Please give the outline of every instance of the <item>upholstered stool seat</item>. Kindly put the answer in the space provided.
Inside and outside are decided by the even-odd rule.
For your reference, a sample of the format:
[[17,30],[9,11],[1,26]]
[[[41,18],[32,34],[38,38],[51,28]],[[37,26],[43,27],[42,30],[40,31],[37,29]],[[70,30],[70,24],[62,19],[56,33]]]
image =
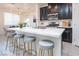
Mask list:
[[32,42],[36,40],[35,37],[31,36],[26,36],[25,38],[24,36],[24,40],[27,44],[28,43]]
[[53,48],[54,47],[54,43],[52,41],[48,40],[43,40],[39,41],[39,43],[40,47],[45,48]]

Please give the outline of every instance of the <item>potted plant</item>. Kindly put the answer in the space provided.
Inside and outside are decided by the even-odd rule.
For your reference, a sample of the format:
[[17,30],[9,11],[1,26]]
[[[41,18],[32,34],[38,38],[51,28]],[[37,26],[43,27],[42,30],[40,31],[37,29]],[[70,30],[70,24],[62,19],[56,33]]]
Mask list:
[[23,27],[23,23],[20,23],[19,26],[21,29]]

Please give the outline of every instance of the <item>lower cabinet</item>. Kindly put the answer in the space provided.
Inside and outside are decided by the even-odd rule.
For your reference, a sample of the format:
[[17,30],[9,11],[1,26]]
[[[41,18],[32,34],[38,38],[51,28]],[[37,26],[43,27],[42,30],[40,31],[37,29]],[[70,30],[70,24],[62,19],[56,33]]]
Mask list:
[[66,28],[62,35],[62,41],[72,43],[72,28]]

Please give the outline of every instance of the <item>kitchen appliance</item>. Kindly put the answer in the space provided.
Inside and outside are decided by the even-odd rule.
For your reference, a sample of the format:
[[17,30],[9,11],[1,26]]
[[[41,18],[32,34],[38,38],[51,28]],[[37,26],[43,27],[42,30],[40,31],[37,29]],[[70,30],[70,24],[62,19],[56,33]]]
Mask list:
[[51,13],[53,14],[48,14],[48,20],[58,20],[58,13]]
[[46,26],[49,27],[56,27],[60,25],[55,23],[57,22],[52,22],[48,25]]

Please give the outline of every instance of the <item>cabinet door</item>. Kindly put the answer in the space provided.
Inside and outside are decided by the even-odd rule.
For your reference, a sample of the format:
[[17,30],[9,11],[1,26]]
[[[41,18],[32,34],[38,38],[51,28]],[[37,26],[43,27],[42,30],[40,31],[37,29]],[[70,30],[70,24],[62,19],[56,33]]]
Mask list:
[[62,35],[62,39],[65,43],[66,42],[72,43],[72,28],[66,28],[63,34]]
[[72,15],[72,4],[64,3],[60,3],[59,6],[59,13],[58,18],[61,19],[71,19]]
[[40,8],[40,20],[41,20],[44,18],[43,13],[44,15],[43,11],[43,8]]
[[68,10],[67,5],[62,3],[61,5],[60,3],[59,14],[59,19],[66,19],[68,12]]
[[72,3],[69,3],[68,6],[68,18],[71,19],[72,19]]
[[[59,19],[63,19],[64,11],[64,9],[63,4],[59,4],[59,13],[58,17]],[[62,8],[63,8],[63,9],[62,10]]]
[[47,6],[45,7],[40,8],[40,20],[48,20],[48,7]]
[[48,20],[48,7],[44,7],[44,19],[47,20]]

